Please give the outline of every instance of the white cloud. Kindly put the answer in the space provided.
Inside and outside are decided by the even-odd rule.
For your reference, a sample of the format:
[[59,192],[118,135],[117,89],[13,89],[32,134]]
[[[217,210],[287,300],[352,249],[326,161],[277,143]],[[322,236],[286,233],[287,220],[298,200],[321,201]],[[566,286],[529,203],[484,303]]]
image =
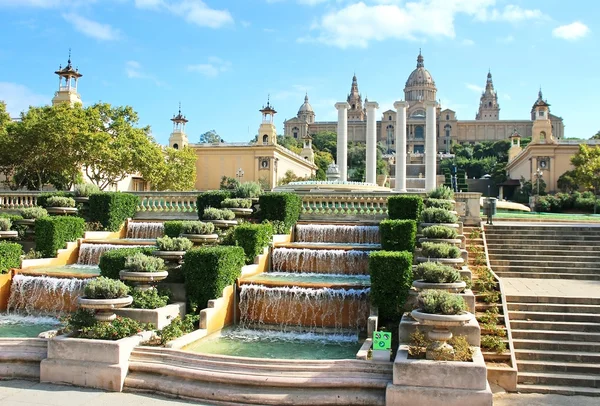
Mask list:
[[48,104],[50,96],[37,94],[27,87],[20,84],[8,82],[0,82],[0,99],[6,103],[9,114],[14,118],[18,117],[21,112],[28,110],[29,106],[36,106]]
[[470,90],[474,91],[478,93],[480,93],[484,91],[484,88],[480,86],[474,84],[466,83],[465,84],[466,88],[467,88]]
[[139,8],[159,10],[166,10],[172,14],[182,18],[188,22],[199,26],[213,28],[219,28],[223,26],[234,22],[233,18],[228,10],[222,10],[212,9],[201,0],[179,0],[175,1],[163,0],[135,0],[135,6]]
[[217,57],[212,56],[208,58],[207,63],[196,64],[187,66],[188,71],[193,72],[197,72],[207,77],[217,77],[218,75],[231,69],[231,63],[222,59]]
[[119,39],[120,35],[119,31],[107,24],[103,24],[86,18],[74,13],[62,14],[64,19],[72,24],[76,30],[87,36],[94,38],[98,40],[107,41],[115,40]]
[[134,60],[126,61],[125,67],[125,71],[128,78],[135,79],[142,79],[149,80],[153,82],[160,87],[169,87],[165,83],[159,80],[153,75],[149,73],[145,72],[142,66],[139,62]]
[[466,46],[472,46],[476,43],[473,40],[469,39],[464,39],[461,41],[461,45]]
[[515,23],[526,20],[539,20],[548,19],[548,16],[543,13],[538,9],[524,9],[516,5],[506,5],[504,9],[501,11],[497,9],[484,9],[477,13],[477,19],[481,21],[502,21]]
[[590,31],[588,26],[579,21],[576,21],[570,24],[560,26],[556,28],[551,32],[554,37],[572,41],[585,37]]

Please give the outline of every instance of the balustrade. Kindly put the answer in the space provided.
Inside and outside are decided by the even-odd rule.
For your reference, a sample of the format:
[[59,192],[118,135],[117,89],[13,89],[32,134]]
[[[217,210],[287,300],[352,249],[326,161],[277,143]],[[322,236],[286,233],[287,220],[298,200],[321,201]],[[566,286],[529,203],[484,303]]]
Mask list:
[[36,206],[37,202],[37,196],[41,193],[34,191],[24,191],[22,192],[0,192],[0,209],[13,210],[25,208],[32,207]]

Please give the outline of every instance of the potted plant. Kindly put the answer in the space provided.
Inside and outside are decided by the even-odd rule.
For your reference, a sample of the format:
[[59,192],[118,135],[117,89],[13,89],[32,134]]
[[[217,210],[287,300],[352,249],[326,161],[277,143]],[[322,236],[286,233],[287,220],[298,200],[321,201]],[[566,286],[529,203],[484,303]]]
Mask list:
[[260,184],[256,182],[245,182],[237,185],[234,191],[234,196],[238,198],[252,199],[251,200],[253,204],[258,203],[259,197],[263,194],[263,190]]
[[186,238],[195,243],[207,243],[216,242],[218,239],[218,235],[214,233],[215,224],[205,222],[197,221],[184,221],[181,226],[180,237]]
[[221,208],[230,209],[236,216],[241,217],[246,217],[250,216],[253,212],[252,208],[252,200],[243,198],[230,198],[224,199],[221,203]]
[[235,219],[235,214],[231,210],[227,209],[223,209],[211,208],[210,207],[205,209],[203,214],[202,219],[212,223],[217,227],[222,228],[228,228],[237,225],[237,222],[233,219]]
[[462,240],[458,237],[458,233],[456,228],[449,227],[445,225],[432,225],[424,228],[421,232],[422,236],[423,237],[419,239],[419,243],[428,242],[441,243],[445,243],[452,244],[458,246],[462,245]]
[[125,269],[120,271],[119,275],[122,280],[130,281],[136,284],[136,288],[142,290],[147,290],[152,288],[152,283],[160,281],[164,279],[168,276],[168,271],[164,270],[165,268],[163,259],[156,257],[144,255],[145,254],[139,252],[131,256],[126,257],[125,262]]
[[458,293],[462,291],[466,288],[466,282],[462,281],[461,278],[460,272],[452,267],[436,262],[425,262],[417,265],[414,275],[416,280],[413,282],[412,286],[419,291],[430,289],[436,289],[443,290],[454,293]]
[[451,213],[456,214],[455,207],[455,200],[432,198],[430,197],[424,200],[424,205],[428,208],[439,208],[450,211]]
[[421,246],[421,256],[417,257],[417,263],[426,262],[437,262],[452,265],[460,265],[465,261],[461,256],[461,250],[457,247],[453,245],[445,243],[440,243],[424,242]]
[[132,302],[133,298],[128,295],[129,289],[123,282],[105,277],[98,277],[88,282],[84,289],[84,296],[78,298],[78,303],[81,308],[95,310],[95,318],[99,321],[107,322],[114,320],[116,316],[113,309],[129,306]]
[[172,238],[167,236],[156,238],[157,250],[153,252],[153,255],[161,258],[166,261],[173,261],[177,262],[181,261],[186,251],[193,247],[193,242],[186,238],[180,237]]
[[18,236],[18,232],[13,230],[11,230],[12,224],[11,220],[7,218],[1,217],[0,218],[0,239],[6,239],[17,238]]
[[466,311],[466,305],[463,298],[455,294],[440,290],[425,290],[418,295],[418,304],[419,308],[411,312],[411,316],[421,324],[434,326],[428,334],[428,338],[433,341],[427,349],[426,359],[435,359],[434,353],[445,352],[453,352],[452,347],[446,342],[452,338],[453,334],[448,328],[462,326],[469,322],[474,316],[470,313]]
[[46,209],[48,213],[53,214],[65,215],[66,214],[75,214],[79,211],[75,206],[75,201],[72,197],[56,196],[52,196],[47,199],[46,203],[47,205]]
[[83,184],[78,184],[74,186],[74,193],[75,195],[74,200],[78,203],[85,203],[89,202],[89,197],[93,194],[100,193],[101,191],[97,185],[89,183],[85,183]]
[[437,199],[450,200],[454,201],[454,192],[451,188],[442,185],[438,187],[432,191],[428,194],[428,198],[433,199]]
[[458,217],[454,213],[442,208],[430,207],[424,209],[421,214],[421,227],[427,227],[433,225],[443,225],[447,227],[454,228],[459,228],[458,223]]

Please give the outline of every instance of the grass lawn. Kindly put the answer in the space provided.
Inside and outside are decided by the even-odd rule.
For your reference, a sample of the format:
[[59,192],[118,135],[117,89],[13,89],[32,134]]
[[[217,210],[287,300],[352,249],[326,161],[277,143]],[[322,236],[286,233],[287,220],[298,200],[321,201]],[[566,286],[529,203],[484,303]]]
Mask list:
[[[587,214],[565,213],[548,213],[505,211],[499,211],[493,218],[502,219],[516,219],[547,220],[565,220],[587,222],[600,222],[600,214]],[[486,218],[484,213],[482,210],[482,219]]]

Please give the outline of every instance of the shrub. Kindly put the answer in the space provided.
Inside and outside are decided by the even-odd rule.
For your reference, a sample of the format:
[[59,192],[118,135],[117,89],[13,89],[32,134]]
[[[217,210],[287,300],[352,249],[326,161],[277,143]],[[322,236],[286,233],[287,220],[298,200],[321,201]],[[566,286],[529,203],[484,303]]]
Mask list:
[[14,268],[18,268],[20,265],[20,257],[23,253],[21,245],[17,243],[5,242],[0,242],[0,274],[7,273],[10,269]]
[[[587,192],[586,192],[582,194],[582,197],[576,199],[573,207],[578,210],[586,212],[591,213],[594,211],[594,205],[596,201],[594,197],[583,197]],[[597,208],[597,212],[600,212],[600,204],[598,204]]]
[[52,257],[56,256],[58,250],[64,248],[67,242],[71,241],[75,241],[83,236],[85,232],[85,222],[83,218],[68,216],[62,216],[58,217],[46,217],[35,219],[35,233],[36,249],[41,252],[46,257]]
[[454,335],[447,343],[453,347],[453,361],[466,362],[472,361],[473,355],[473,350],[468,342],[466,336],[462,335]]
[[66,197],[73,198],[74,194],[70,192],[67,192],[58,191],[54,192],[46,192],[42,193],[37,197],[36,202],[37,205],[43,207],[50,207],[47,202],[47,200],[51,197],[57,196],[60,197]]
[[196,322],[199,320],[199,315],[186,314],[183,319],[179,316],[173,319],[171,323],[163,328],[163,329],[156,332],[161,341],[162,346],[166,343],[191,332],[194,331]]
[[424,242],[422,245],[422,255],[427,258],[458,258],[461,256],[461,252],[459,248],[453,245],[445,243],[438,243]]
[[197,202],[198,218],[203,220],[204,210],[208,207],[220,207],[222,201],[228,198],[231,198],[231,192],[227,190],[217,190],[215,191],[209,191],[201,193],[197,198]]
[[399,252],[385,251],[373,251],[369,257],[369,271],[371,279],[371,301],[378,309],[381,324],[384,320],[391,321],[399,320],[402,313],[402,309],[407,298],[411,287],[413,278],[412,271],[412,265],[413,257],[411,252],[403,251]]
[[237,186],[234,192],[235,197],[242,198],[258,198],[263,192],[262,188],[259,183],[253,182],[245,182],[238,185]]
[[46,201],[47,207],[53,207],[74,208],[75,206],[75,201],[73,198],[69,197],[55,196],[51,196],[53,197],[49,197]]
[[417,226],[415,220],[384,220],[380,222],[379,229],[382,249],[388,251],[407,251],[411,252],[415,249]]
[[458,220],[457,216],[447,210],[438,208],[427,208],[422,211],[421,216],[421,221],[425,223],[456,223]]
[[86,227],[86,231],[102,231],[104,230],[104,226],[99,222],[95,221],[97,222],[86,222],[85,227]]
[[187,251],[193,247],[193,243],[186,238],[181,238],[177,237],[173,238],[166,236],[164,237],[160,237],[156,239],[157,248],[161,251]]
[[79,336],[82,338],[106,340],[117,340],[135,335],[145,330],[149,330],[154,329],[152,325],[139,322],[129,318],[118,317],[114,320],[109,322],[97,322],[92,326],[83,328]]
[[90,299],[114,299],[126,297],[129,291],[129,287],[121,281],[100,276],[100,277],[93,279],[87,283],[84,289],[85,298]]
[[461,296],[441,290],[426,290],[419,293],[418,303],[422,312],[433,314],[456,315],[466,310],[466,305],[464,300]]
[[180,234],[182,234],[182,229],[183,221],[167,221],[165,222],[164,223],[164,235],[173,238],[179,237]]
[[241,275],[241,269],[245,262],[245,256],[244,251],[241,247],[225,246],[216,246],[191,249],[186,254],[184,258],[183,270],[185,277],[185,283],[188,300],[192,309],[196,311],[200,310],[206,307],[209,300],[220,297],[224,288],[233,284],[236,279]]
[[214,231],[214,224],[198,221],[184,221],[181,226],[181,234],[212,234]]
[[164,260],[161,258],[146,255],[140,252],[139,252],[125,258],[125,267],[128,271],[135,272],[158,272],[164,270]]
[[429,208],[429,207],[440,208],[451,211],[455,209],[454,208],[455,204],[453,200],[439,199],[433,198],[429,198],[424,201],[425,206]]
[[411,220],[418,220],[423,207],[423,199],[417,195],[396,195],[388,197],[388,216],[390,219]]
[[100,275],[106,277],[114,279],[119,279],[119,272],[125,268],[125,261],[127,257],[139,252],[147,255],[151,255],[155,248],[151,247],[145,248],[137,247],[135,248],[121,248],[108,251],[102,254],[99,261]]
[[421,279],[428,283],[453,283],[458,281],[461,279],[460,272],[452,267],[442,264],[434,262],[425,262],[417,265],[415,273],[415,279]]
[[87,309],[82,308],[78,308],[75,312],[71,313],[61,320],[65,324],[64,332],[68,334],[80,332],[82,329],[94,326],[98,322],[95,318],[94,311]]
[[428,194],[428,198],[439,199],[450,200],[454,200],[454,191],[450,188],[446,186],[439,186]]
[[24,260],[25,259],[38,259],[43,258],[43,254],[42,253],[31,248],[30,249],[30,250],[22,256]]
[[494,351],[500,354],[506,350],[506,343],[500,337],[491,335],[481,335],[481,347],[489,350]]
[[89,183],[86,183],[82,184],[78,184],[74,186],[74,193],[76,197],[89,197],[93,194],[100,193],[101,191],[99,187],[97,185]]
[[251,199],[237,198],[227,198],[229,199],[224,199],[221,203],[221,207],[224,208],[249,208],[253,205]]
[[167,305],[169,300],[169,295],[161,295],[156,288],[151,288],[146,290],[135,289],[132,293],[133,301],[131,307],[141,309],[155,309],[163,307]]
[[35,219],[48,216],[48,213],[46,209],[42,207],[36,207],[25,208],[19,211],[23,219]]
[[232,220],[235,218],[235,214],[231,210],[227,209],[220,209],[209,207],[211,208],[205,208],[202,219],[205,220]]
[[436,239],[457,239],[458,233],[456,229],[447,226],[433,225],[435,226],[430,226],[423,229],[422,233],[425,238]]
[[131,218],[135,215],[139,201],[138,197],[132,194],[117,192],[102,192],[90,196],[89,205],[90,221],[97,221],[101,223],[106,230],[114,232],[118,231],[127,218]]
[[8,231],[11,229],[12,223],[10,219],[6,218],[0,218],[0,231]]
[[260,210],[260,216],[261,220],[278,221],[282,221],[288,231],[298,220],[302,209],[302,197],[292,193],[268,192],[260,196],[259,200]]
[[270,221],[266,220],[262,220],[261,224],[268,224],[272,227],[273,231],[273,234],[290,234],[290,228],[286,226],[284,222],[282,221],[276,220]]
[[271,242],[273,231],[271,226],[267,224],[243,224],[236,227],[234,231],[234,239],[237,245],[243,248],[246,256],[246,263],[250,264],[254,263],[254,258],[263,253],[264,248]]

